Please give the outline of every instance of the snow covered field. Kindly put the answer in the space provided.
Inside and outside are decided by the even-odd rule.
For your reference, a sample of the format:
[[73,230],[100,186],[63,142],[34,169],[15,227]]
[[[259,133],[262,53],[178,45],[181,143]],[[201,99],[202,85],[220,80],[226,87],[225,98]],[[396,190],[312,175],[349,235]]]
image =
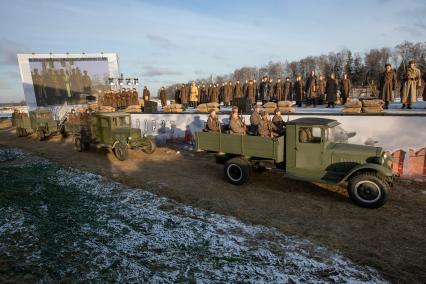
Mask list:
[[10,259],[13,267],[8,275],[30,274],[43,282],[56,282],[60,280],[75,282],[92,280],[122,282],[142,282],[165,283],[194,281],[198,283],[231,283],[239,281],[255,283],[322,283],[326,282],[377,283],[386,282],[378,272],[370,268],[356,265],[348,259],[334,252],[303,239],[287,236],[272,228],[247,224],[233,218],[186,206],[144,191],[144,184],[139,188],[130,188],[122,184],[106,180],[98,175],[60,166],[49,161],[17,149],[0,149],[0,258]]

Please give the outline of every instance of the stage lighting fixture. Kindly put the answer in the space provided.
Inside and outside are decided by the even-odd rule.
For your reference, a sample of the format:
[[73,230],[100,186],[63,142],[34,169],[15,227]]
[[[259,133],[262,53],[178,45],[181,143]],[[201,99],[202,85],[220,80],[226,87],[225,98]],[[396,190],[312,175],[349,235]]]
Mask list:
[[110,77],[109,79],[108,77],[108,82],[111,86],[116,85],[114,83],[114,79]]
[[131,84],[131,79],[130,78],[126,78],[126,85],[130,86]]
[[119,85],[122,86],[124,85],[123,80],[124,79],[120,78],[118,80]]
[[139,86],[138,78],[134,78],[133,81],[134,79],[134,84],[137,86]]

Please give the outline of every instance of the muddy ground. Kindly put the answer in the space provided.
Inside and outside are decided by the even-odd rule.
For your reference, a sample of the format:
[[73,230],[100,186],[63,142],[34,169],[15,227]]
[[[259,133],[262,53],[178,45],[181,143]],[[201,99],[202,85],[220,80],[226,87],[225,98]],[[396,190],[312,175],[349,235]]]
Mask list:
[[105,177],[133,186],[147,185],[155,193],[189,205],[236,217],[246,222],[274,227],[286,234],[311,240],[346,256],[358,264],[371,266],[377,269],[390,281],[408,283],[424,283],[426,279],[426,241],[426,185],[402,180],[397,182],[384,207],[372,210],[361,208],[350,202],[343,188],[318,185],[284,179],[279,172],[255,173],[248,184],[241,186],[230,185],[224,179],[222,166],[214,163],[214,159],[210,154],[178,151],[170,147],[159,148],[155,154],[149,155],[135,151],[130,151],[129,159],[123,162],[117,161],[109,150],[92,147],[90,152],[79,153],[74,151],[71,138],[63,139],[59,136],[40,142],[33,137],[17,138],[9,121],[3,121],[0,126],[0,145],[4,147],[19,147],[60,163],[99,174]]

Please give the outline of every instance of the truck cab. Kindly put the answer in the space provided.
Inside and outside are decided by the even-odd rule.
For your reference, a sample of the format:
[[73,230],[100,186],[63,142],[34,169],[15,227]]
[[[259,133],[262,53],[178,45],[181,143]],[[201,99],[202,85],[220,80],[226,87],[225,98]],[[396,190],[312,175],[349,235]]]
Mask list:
[[308,117],[298,119],[288,122],[286,130],[286,166],[287,174],[300,178],[304,178],[329,183],[336,183],[341,182],[352,169],[361,165],[376,168],[380,166],[382,171],[389,175],[391,158],[389,153],[384,152],[382,148],[362,145],[343,143],[336,143],[334,139],[335,129],[340,123],[335,120],[323,118],[312,118]]

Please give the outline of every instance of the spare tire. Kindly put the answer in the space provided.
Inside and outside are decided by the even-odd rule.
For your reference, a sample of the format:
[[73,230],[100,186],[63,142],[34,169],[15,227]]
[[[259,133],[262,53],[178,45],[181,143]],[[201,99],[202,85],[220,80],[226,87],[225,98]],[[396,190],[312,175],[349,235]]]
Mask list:
[[236,185],[241,185],[248,181],[250,177],[251,173],[251,167],[250,162],[243,158],[232,158],[225,163],[224,169],[224,173],[226,178],[229,183]]

